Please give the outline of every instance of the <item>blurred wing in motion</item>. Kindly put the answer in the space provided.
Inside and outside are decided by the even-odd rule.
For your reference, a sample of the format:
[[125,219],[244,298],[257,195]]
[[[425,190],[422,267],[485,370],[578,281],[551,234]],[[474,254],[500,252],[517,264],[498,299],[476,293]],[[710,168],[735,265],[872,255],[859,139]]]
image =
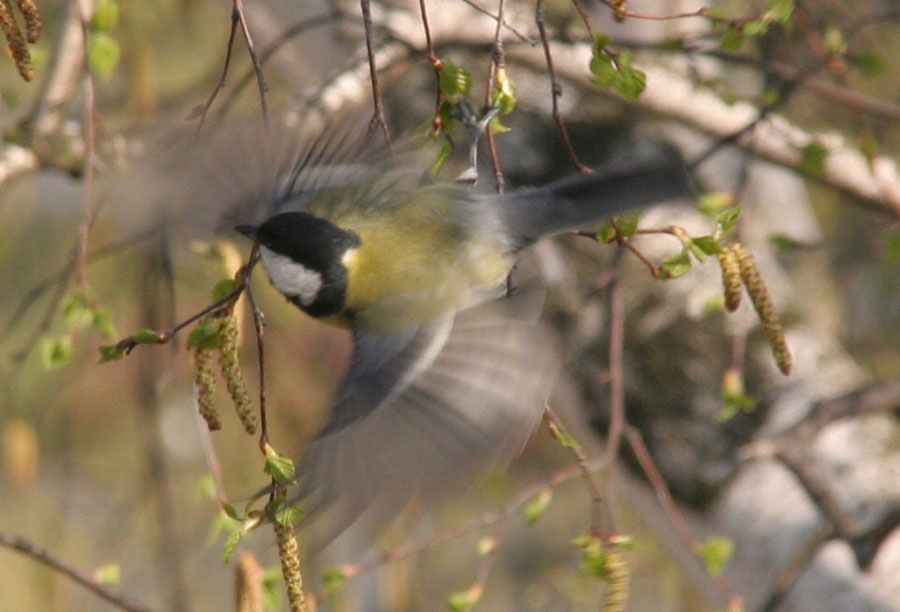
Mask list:
[[483,304],[458,313],[453,320],[440,321],[408,338],[403,349],[361,338],[354,343],[357,351],[389,346],[385,358],[374,368],[362,368],[355,357],[340,390],[325,434],[313,442],[298,469],[301,487],[298,502],[307,515],[312,549],[323,547],[352,525],[363,529],[368,537],[379,534],[413,498],[429,503],[465,486],[480,472],[509,463],[519,453],[539,423],[555,376],[556,352],[548,334],[536,324],[544,298],[537,292],[519,291],[510,298]]

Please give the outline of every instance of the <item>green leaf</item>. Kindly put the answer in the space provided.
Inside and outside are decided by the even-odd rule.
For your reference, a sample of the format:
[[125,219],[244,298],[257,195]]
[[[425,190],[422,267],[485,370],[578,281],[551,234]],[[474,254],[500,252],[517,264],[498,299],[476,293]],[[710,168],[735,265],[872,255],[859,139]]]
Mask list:
[[662,262],[662,269],[664,278],[671,279],[680,277],[688,273],[691,268],[691,262],[688,248],[681,251],[681,253],[668,258]]
[[54,337],[45,337],[40,341],[39,351],[43,365],[47,369],[53,369],[61,367],[68,364],[71,360],[73,352],[73,341],[72,336],[68,335]]
[[239,530],[235,530],[229,534],[223,546],[223,563],[229,563],[233,558],[237,551],[237,548],[243,535],[243,532]]
[[223,503],[221,507],[222,510],[226,516],[236,521],[241,521],[242,519],[235,509],[231,504]]
[[291,481],[295,476],[296,472],[294,464],[291,460],[277,453],[272,446],[266,443],[265,452],[266,463],[264,471],[275,479],[278,483],[286,483]]
[[232,279],[223,279],[216,283],[212,292],[213,301],[216,302],[223,299],[232,292],[237,289],[238,285],[236,281]]
[[563,431],[555,424],[551,424],[550,427],[551,432],[554,437],[567,448],[580,449],[581,447],[576,439],[567,433]]
[[743,24],[742,33],[746,36],[754,37],[764,35],[768,30],[769,26],[769,22],[762,20],[753,20]]
[[716,255],[722,253],[722,248],[718,240],[712,236],[701,236],[692,239],[693,245],[703,251],[704,254],[709,255]]
[[583,549],[583,557],[580,566],[581,571],[586,575],[602,579],[608,578],[608,568],[606,552],[599,538],[589,535],[584,535],[573,540],[573,544]]
[[775,248],[782,253],[792,251],[803,248],[805,244],[785,234],[771,234],[768,239],[769,243]]
[[121,581],[121,569],[118,563],[113,562],[104,564],[96,568],[93,573],[93,576],[96,581],[102,584],[109,585],[118,585]]
[[91,325],[94,320],[94,313],[85,295],[81,292],[74,292],[66,295],[62,301],[62,306],[63,316],[67,326],[71,330],[76,330],[83,329]]
[[511,129],[503,124],[499,116],[495,116],[490,120],[491,129],[497,134],[509,132]]
[[782,24],[786,24],[790,19],[795,8],[795,0],[770,0],[765,7],[764,20],[771,21]]
[[118,22],[119,14],[119,8],[118,3],[114,0],[98,0],[94,13],[91,20],[91,27],[94,32],[100,32],[107,33],[114,29]]
[[131,339],[138,344],[155,344],[160,342],[159,334],[153,330],[145,328],[132,335]]
[[882,75],[886,69],[886,63],[882,55],[870,50],[866,50],[852,57],[852,62],[861,72],[865,77],[874,77]]
[[91,36],[87,55],[88,63],[91,70],[106,80],[110,80],[120,59],[121,51],[119,44],[112,36],[104,32],[96,32]]
[[115,345],[103,345],[99,347],[100,354],[101,352],[100,364],[112,361],[121,360],[125,355],[124,350]]
[[594,41],[594,45],[593,45],[595,52],[599,49],[602,49],[609,45],[612,41],[612,37],[607,34],[596,34]]
[[611,55],[603,49],[598,50],[595,46],[595,54],[593,55],[589,65],[589,69],[591,73],[595,77],[593,81],[596,86],[602,88],[607,88],[616,85],[619,80],[619,74]]
[[620,77],[617,85],[617,89],[622,96],[627,99],[636,99],[642,94],[646,87],[646,73],[632,66],[632,55],[630,51],[625,50],[619,55],[618,62]]
[[198,348],[202,350],[213,350],[221,347],[221,334],[222,320],[218,318],[212,318],[201,321],[190,333],[187,340],[187,348]]
[[801,149],[800,167],[813,174],[823,174],[825,170],[825,163],[829,153],[827,148],[823,146],[820,142],[814,140]]
[[480,600],[482,594],[482,590],[478,585],[474,585],[465,591],[459,591],[452,593],[448,596],[448,604],[452,612],[465,612],[469,610]]
[[113,321],[112,314],[109,308],[95,305],[93,308],[93,321],[91,326],[107,339],[112,340],[118,337]]
[[274,515],[275,522],[282,526],[287,527],[293,526],[303,518],[303,513],[302,509],[294,505],[285,505],[277,510]]
[[549,506],[553,496],[552,488],[545,487],[526,505],[524,511],[526,523],[531,525],[537,522],[544,514]]
[[473,79],[471,72],[462,66],[446,61],[444,63],[440,73],[439,82],[442,96],[447,100],[455,104],[461,96],[468,95],[472,85]]
[[642,212],[632,212],[619,215],[615,219],[615,224],[618,229],[621,236],[626,237],[634,236],[637,231]]
[[324,571],[322,575],[322,580],[323,590],[330,595],[334,594],[342,590],[346,583],[347,576],[344,570],[340,568],[329,568]]
[[704,214],[712,216],[718,215],[732,205],[734,198],[731,193],[722,191],[716,191],[712,192],[707,192],[701,195],[698,199],[698,208]]
[[737,205],[729,208],[720,213],[716,218],[716,222],[718,227],[719,233],[723,234],[727,234],[735,228],[742,213],[742,205]]
[[437,176],[451,155],[454,146],[447,140],[445,138],[439,150],[435,161],[430,170],[432,175]]
[[732,539],[724,537],[713,536],[705,539],[700,550],[699,555],[710,575],[715,576],[719,576],[732,557],[734,552],[735,544]]
[[718,46],[725,51],[738,52],[744,44],[744,35],[741,29],[730,25],[724,32]]
[[616,232],[611,222],[607,221],[600,228],[597,233],[597,240],[603,243],[608,243],[613,241],[616,236]]
[[496,77],[496,85],[491,96],[491,106],[499,108],[499,115],[506,115],[510,113],[515,109],[517,101],[515,93],[516,86],[514,82],[509,76],[507,71],[504,67],[503,69],[498,69]]

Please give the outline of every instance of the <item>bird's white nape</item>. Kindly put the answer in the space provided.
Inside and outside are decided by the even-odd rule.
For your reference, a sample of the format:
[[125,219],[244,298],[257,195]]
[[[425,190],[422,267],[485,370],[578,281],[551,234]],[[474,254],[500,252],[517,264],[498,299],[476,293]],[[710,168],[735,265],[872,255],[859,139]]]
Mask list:
[[309,306],[314,302],[323,285],[323,278],[320,272],[310,269],[284,255],[277,253],[266,247],[261,245],[260,250],[263,265],[272,283],[279,291],[287,296],[295,298],[304,306]]

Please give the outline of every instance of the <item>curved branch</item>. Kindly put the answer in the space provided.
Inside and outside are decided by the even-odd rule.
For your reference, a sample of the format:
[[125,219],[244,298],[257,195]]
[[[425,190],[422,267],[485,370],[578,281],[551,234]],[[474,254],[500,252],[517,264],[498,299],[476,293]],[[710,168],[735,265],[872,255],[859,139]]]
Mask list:
[[[883,155],[868,159],[863,152],[847,143],[842,136],[832,133],[811,133],[795,125],[780,115],[772,114],[760,120],[761,109],[747,102],[728,103],[719,96],[689,79],[658,66],[640,66],[647,74],[647,89],[633,104],[645,110],[674,119],[711,136],[724,139],[740,134],[735,140],[736,145],[765,159],[803,173],[870,205],[900,217],[900,174],[895,160]],[[588,89],[587,79],[591,50],[589,45],[583,43],[569,44],[550,42],[558,74]],[[802,149],[814,142],[824,147],[827,153],[822,174],[811,174],[801,166]],[[541,50],[519,48],[508,50],[508,55],[538,71],[545,70],[545,59]],[[595,94],[608,95],[604,92],[590,87]]]
[[87,574],[73,567],[45,550],[38,547],[21,537],[13,534],[0,532],[0,545],[19,552],[47,566],[91,591],[102,599],[119,608],[131,612],[149,612],[151,609],[142,604],[116,592]]

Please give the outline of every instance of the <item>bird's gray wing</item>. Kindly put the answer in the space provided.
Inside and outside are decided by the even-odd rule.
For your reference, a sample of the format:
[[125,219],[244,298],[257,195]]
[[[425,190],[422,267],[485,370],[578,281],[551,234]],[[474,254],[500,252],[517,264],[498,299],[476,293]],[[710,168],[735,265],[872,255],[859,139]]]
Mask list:
[[[359,379],[349,375],[335,407],[357,417],[314,441],[298,467],[300,484],[298,503],[307,514],[309,546],[314,549],[325,545],[353,524],[371,537],[380,533],[412,498],[428,503],[469,484],[479,472],[508,463],[519,453],[539,422],[555,375],[556,351],[547,333],[536,324],[543,296],[521,290],[515,296],[478,306],[457,314],[446,331],[419,331],[406,346],[433,353],[430,362],[413,376],[387,370],[395,365],[409,362],[406,353],[390,346],[380,369],[374,368]],[[366,339],[356,344],[374,350],[386,343]],[[381,381],[405,381],[389,390]],[[419,333],[429,337],[423,342]]]

